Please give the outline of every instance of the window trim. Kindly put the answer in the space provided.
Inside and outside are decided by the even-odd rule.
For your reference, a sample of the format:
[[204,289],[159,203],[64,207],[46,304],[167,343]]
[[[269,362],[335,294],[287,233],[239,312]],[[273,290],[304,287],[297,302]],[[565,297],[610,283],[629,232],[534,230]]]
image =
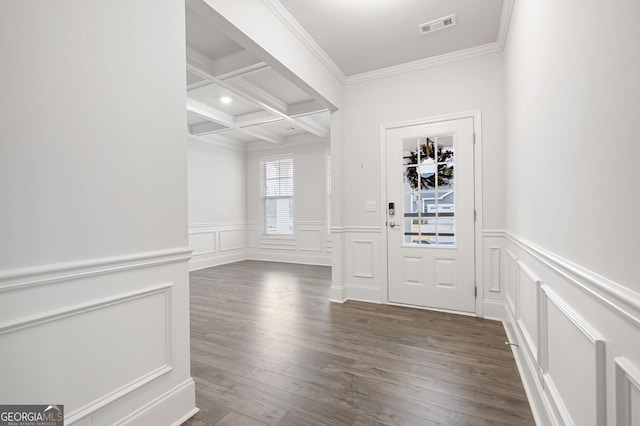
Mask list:
[[[286,153],[261,157],[258,160],[258,188],[260,211],[260,218],[261,238],[267,238],[278,239],[282,240],[295,239],[296,233],[296,223],[295,218],[296,214],[295,191],[296,186],[295,157],[294,153]],[[288,197],[267,197],[263,196],[264,190],[264,177],[263,164],[274,161],[284,160],[287,159],[292,159],[292,193],[291,197],[292,203],[292,231],[290,234],[272,233],[266,233],[265,208],[265,199],[290,198]]]

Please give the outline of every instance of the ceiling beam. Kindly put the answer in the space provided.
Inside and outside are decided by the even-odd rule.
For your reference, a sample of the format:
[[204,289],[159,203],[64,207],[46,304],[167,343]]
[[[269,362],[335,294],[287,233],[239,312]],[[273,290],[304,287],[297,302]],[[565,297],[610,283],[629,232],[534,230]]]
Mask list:
[[239,115],[235,117],[235,122],[237,126],[242,127],[256,126],[257,125],[266,124],[274,122],[283,121],[283,118],[275,115],[267,111],[262,110],[256,112]]
[[288,113],[288,105],[244,79],[236,79],[229,82],[231,89],[260,106],[262,108],[272,113],[281,117],[292,125],[303,129],[308,132],[320,137],[329,137],[329,129],[325,126],[310,119],[302,120],[298,118],[291,117]]
[[247,51],[243,50],[218,59],[214,60],[212,64],[213,66],[214,76],[223,81],[228,79],[237,78],[271,68],[267,64],[257,59]]
[[251,102],[268,112],[282,118],[294,126],[298,127],[320,137],[329,137],[329,128],[311,119],[302,120],[299,118],[291,117],[288,113],[288,105],[247,81],[238,77],[222,80],[215,75],[215,65],[213,61],[188,46],[187,51],[187,70],[204,79],[227,89],[235,93],[246,100]]
[[207,121],[209,122],[195,124],[189,126],[189,130],[192,135],[197,136],[205,135],[218,132],[229,129],[220,125],[212,121]]
[[187,58],[189,58],[193,65],[210,74],[218,80],[222,81],[240,77],[264,70],[270,68],[267,64],[257,59],[247,51],[244,50],[213,60],[187,45],[186,49],[187,53]]
[[311,100],[299,102],[297,103],[288,105],[287,111],[289,116],[295,118],[303,116],[315,114],[330,111],[319,104],[315,100],[311,99]]
[[[277,144],[284,144],[286,139],[282,136],[265,129],[255,128],[247,128],[241,127],[236,124],[234,116],[219,110],[211,106],[187,97],[187,110],[196,114],[212,122],[249,135],[265,141]],[[214,132],[210,126],[208,133]]]

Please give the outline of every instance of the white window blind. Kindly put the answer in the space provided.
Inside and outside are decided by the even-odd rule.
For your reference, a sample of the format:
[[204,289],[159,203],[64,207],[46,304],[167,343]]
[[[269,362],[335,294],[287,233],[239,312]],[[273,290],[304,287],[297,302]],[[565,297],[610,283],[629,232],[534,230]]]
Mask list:
[[283,235],[293,235],[293,158],[282,158],[275,160],[265,160],[260,163],[261,173],[261,194],[263,207],[264,221],[263,225],[265,234]]

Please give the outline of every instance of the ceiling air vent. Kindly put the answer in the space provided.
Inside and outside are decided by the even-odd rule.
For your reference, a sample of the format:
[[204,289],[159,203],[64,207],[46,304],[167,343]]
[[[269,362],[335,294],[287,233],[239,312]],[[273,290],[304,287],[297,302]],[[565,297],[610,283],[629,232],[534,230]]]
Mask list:
[[434,20],[418,25],[418,30],[420,35],[431,33],[437,31],[454,26],[455,26],[456,22],[456,18],[455,14],[453,14],[448,16]]

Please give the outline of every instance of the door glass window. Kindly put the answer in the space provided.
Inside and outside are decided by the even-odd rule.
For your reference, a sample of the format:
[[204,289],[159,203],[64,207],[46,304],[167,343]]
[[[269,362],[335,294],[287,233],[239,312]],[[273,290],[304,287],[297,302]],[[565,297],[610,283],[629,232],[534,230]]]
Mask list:
[[405,245],[424,245],[455,246],[455,192],[454,177],[455,163],[453,141],[453,135],[449,134],[426,138],[403,140],[403,210],[404,214],[403,227]]

